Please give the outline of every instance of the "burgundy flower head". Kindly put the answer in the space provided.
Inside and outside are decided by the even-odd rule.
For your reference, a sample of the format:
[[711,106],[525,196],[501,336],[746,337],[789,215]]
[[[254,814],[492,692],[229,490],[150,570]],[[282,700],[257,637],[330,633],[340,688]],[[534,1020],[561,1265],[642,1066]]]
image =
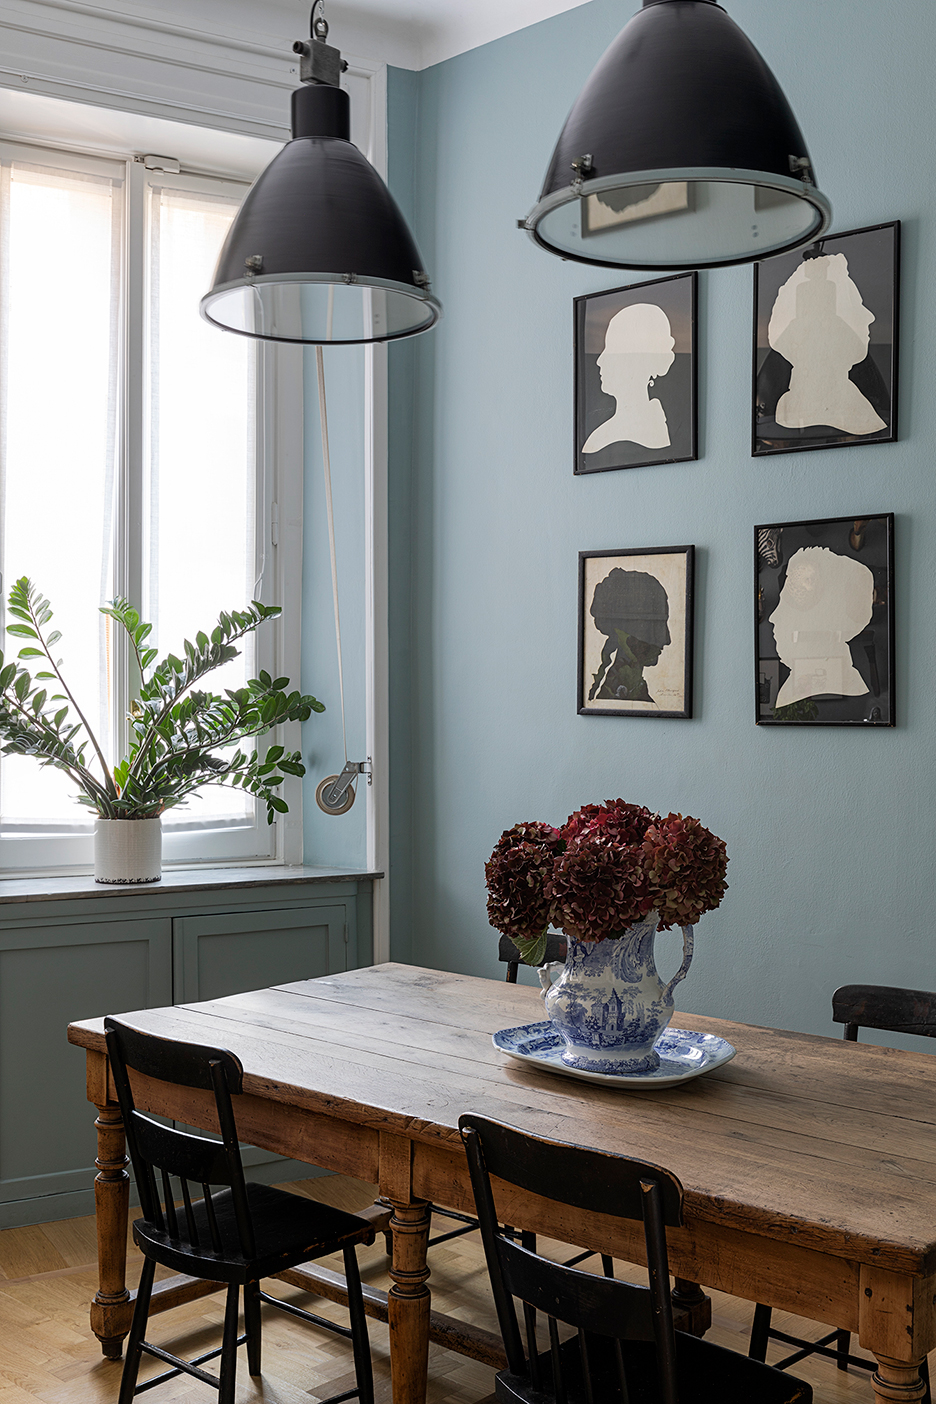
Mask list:
[[586,941],[595,941],[619,935],[635,922],[647,916],[653,906],[653,895],[644,872],[642,848],[636,844],[624,845],[599,827],[586,831],[572,841],[555,861],[549,890],[554,904],[554,919],[566,933]]
[[485,866],[485,874],[488,891],[487,912],[491,926],[512,939],[532,939],[544,933],[552,918],[552,901],[547,891],[555,856],[566,845],[559,831],[546,824],[531,822],[516,825],[502,834]]
[[599,832],[623,845],[640,844],[650,824],[660,818],[647,809],[618,799],[607,801],[603,806],[587,805],[572,814],[560,832],[565,839],[571,840],[587,832]]
[[654,892],[654,905],[660,913],[660,929],[665,930],[674,925],[694,925],[702,914],[718,907],[727,888],[725,876],[728,859],[725,843],[693,818],[671,813],[648,828],[643,841],[644,867]]

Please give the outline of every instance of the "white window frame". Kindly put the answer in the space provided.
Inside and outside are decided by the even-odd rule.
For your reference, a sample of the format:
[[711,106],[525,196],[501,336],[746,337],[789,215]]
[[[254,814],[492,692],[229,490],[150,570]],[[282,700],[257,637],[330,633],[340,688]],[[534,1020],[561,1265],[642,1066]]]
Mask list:
[[[139,154],[124,153],[121,160],[28,142],[0,141],[0,160],[16,159],[60,169],[91,170],[123,181],[124,205],[122,380],[124,389],[120,426],[117,551],[114,567],[115,591],[137,603],[142,600],[142,542],[130,523],[143,521],[146,347],[147,233],[146,203],[149,185],[227,194],[245,194],[250,185],[184,169],[177,175],[147,170]],[[265,343],[258,350],[255,570],[262,602],[281,604],[284,616],[257,631],[255,671],[265,668],[276,676],[288,676],[298,688],[300,669],[302,546],[302,415],[295,410],[302,397],[301,357]],[[290,811],[268,827],[264,806],[256,803],[254,821],[248,825],[163,834],[163,858],[165,867],[259,866],[302,863],[302,781],[287,776],[281,791]],[[93,861],[93,835],[50,830],[46,833],[0,836],[0,873],[6,876],[90,871]],[[115,632],[118,684],[114,715],[123,718],[128,707],[126,642]],[[279,743],[292,750],[301,748],[300,723],[291,723],[269,734],[260,745]],[[114,738],[114,750],[124,753],[126,735]],[[87,813],[76,806],[76,821],[88,821]],[[230,601],[233,608],[247,601]]]
[[[200,30],[192,10],[178,3],[154,7],[141,0],[130,13],[87,5],[71,10],[59,0],[0,0],[0,25],[7,57],[0,67],[0,126],[8,136],[61,143],[55,100],[66,101],[78,116],[84,148],[107,154],[121,150],[170,152],[175,138],[193,128],[216,145],[210,168],[217,173],[256,175],[242,168],[249,145],[268,151],[286,139],[289,92],[298,82],[297,64],[289,49],[296,33],[262,32],[263,12],[242,5],[243,23]],[[387,347],[367,348],[365,363],[367,410],[365,451],[367,516],[366,586],[367,590],[367,752],[373,761],[373,784],[360,787],[358,803],[367,803],[367,867],[386,875],[374,885],[374,961],[389,960],[389,704],[387,590]],[[284,570],[284,551],[301,550],[303,447],[301,364],[298,357],[277,363],[277,389],[271,413],[281,547],[276,566],[275,592],[282,601],[285,582],[299,578],[299,570]],[[355,89],[352,111],[361,126],[361,95],[367,91],[366,141],[359,130],[353,137],[383,178],[387,175],[387,64],[346,53],[349,69],[344,84]],[[301,863],[303,854],[301,820],[293,807],[286,819],[281,862]],[[282,672],[299,679],[300,661],[298,628],[284,639]]]

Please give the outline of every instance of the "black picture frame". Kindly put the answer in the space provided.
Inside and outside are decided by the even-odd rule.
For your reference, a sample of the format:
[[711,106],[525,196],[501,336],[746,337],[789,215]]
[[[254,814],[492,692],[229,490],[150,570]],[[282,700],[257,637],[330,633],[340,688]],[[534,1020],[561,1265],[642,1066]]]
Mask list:
[[755,593],[755,717],[758,725],[826,725],[864,727],[894,727],[894,517],[892,513],[758,526],[754,532]]
[[579,553],[577,712],[582,715],[691,719],[692,713],[694,545],[664,547],[585,551]]
[[[698,458],[697,393],[697,272],[689,272],[574,298],[574,473],[581,474],[688,461]],[[613,346],[603,372],[598,360],[606,350],[611,320],[633,308],[638,309],[614,323]],[[651,442],[638,443],[636,438],[614,437],[614,424],[619,435],[632,434]],[[611,393],[615,384],[622,393]]]
[[[770,258],[754,265],[754,302],[752,420],[752,456],[861,444],[892,442],[897,440],[900,220],[822,238],[804,250]],[[836,425],[818,422],[831,407],[838,411]]]

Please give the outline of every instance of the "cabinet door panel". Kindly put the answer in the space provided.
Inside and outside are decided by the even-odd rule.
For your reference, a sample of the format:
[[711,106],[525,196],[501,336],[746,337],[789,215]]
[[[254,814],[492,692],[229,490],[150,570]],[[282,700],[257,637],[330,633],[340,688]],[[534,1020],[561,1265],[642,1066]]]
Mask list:
[[94,1111],[86,1099],[84,1054],[66,1042],[66,1026],[74,1020],[171,1003],[171,923],[167,918],[13,929],[0,933],[0,1201],[88,1188],[95,1156]]
[[313,978],[348,968],[348,911],[344,905],[266,911],[258,913],[179,918],[173,922],[175,984],[174,999],[177,1004],[202,1001],[297,980]]

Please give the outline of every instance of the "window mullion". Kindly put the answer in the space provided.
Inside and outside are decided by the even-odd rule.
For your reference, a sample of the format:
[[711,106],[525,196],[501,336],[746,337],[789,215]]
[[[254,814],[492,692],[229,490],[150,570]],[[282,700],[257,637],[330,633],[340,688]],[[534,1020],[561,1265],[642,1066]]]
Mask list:
[[[123,417],[122,428],[114,570],[116,591],[139,608],[143,600],[144,507],[145,368],[146,364],[147,226],[145,169],[140,161],[127,161],[126,193],[123,339],[121,351]],[[114,685],[113,691],[115,755],[125,754],[129,741],[127,714],[137,679],[131,676],[132,654],[122,629],[114,627],[111,639]]]

